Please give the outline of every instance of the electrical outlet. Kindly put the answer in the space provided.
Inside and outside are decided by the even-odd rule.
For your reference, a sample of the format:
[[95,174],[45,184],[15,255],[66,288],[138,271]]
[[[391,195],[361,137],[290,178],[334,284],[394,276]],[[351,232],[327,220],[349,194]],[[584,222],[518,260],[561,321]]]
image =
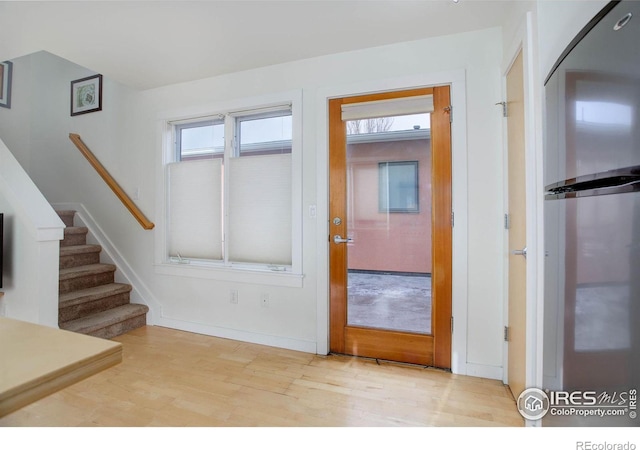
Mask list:
[[238,291],[234,289],[230,291],[230,303],[234,304],[238,304]]
[[262,293],[261,296],[261,303],[262,307],[268,307],[270,298],[269,299],[269,294],[265,293]]

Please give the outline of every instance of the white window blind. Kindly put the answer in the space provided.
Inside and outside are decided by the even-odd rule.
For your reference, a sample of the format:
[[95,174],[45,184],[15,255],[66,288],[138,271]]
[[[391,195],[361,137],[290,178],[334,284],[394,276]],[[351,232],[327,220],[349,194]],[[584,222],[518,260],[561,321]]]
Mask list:
[[433,112],[434,108],[433,103],[433,95],[418,96],[367,102],[344,104],[342,106],[342,120],[356,120],[372,118],[386,117]]
[[222,159],[210,159],[175,163],[169,164],[169,255],[176,257],[218,260],[222,259]]
[[229,174],[229,244],[228,248],[230,261],[285,265],[292,265],[292,227],[291,204],[292,195],[291,180],[291,154],[286,154],[257,156],[230,159]]

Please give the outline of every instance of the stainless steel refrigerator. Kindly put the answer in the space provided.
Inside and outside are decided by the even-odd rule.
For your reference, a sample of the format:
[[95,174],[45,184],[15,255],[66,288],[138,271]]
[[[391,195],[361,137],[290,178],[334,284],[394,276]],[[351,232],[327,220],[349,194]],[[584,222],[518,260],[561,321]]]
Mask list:
[[[561,415],[548,413],[543,419],[543,426],[640,426],[636,411],[635,391],[640,389],[640,1],[616,1],[608,4],[576,37],[559,59],[545,82],[546,107],[545,112],[545,274],[543,387],[550,392],[576,392],[574,414]],[[580,414],[589,407],[610,411],[627,409],[624,413],[604,413],[601,417]],[[599,400],[583,397],[586,391]],[[564,408],[570,403],[564,395]]]

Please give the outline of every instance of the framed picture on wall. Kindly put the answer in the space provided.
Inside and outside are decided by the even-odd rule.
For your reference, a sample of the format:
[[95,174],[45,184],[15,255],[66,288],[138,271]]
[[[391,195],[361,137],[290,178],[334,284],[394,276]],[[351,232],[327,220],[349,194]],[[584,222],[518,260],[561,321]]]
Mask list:
[[11,94],[12,72],[12,62],[8,61],[0,62],[0,107],[11,108]]
[[72,81],[71,82],[71,116],[89,113],[102,110],[102,75],[99,74]]

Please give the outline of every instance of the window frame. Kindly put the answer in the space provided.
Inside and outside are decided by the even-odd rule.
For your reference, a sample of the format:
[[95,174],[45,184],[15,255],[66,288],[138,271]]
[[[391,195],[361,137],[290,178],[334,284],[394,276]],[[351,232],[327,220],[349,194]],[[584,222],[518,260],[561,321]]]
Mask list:
[[[158,229],[155,262],[156,272],[163,274],[232,281],[257,283],[277,286],[302,287],[303,272],[302,267],[302,91],[292,91],[291,92],[223,104],[211,109],[204,114],[197,111],[177,117],[169,115],[162,119],[163,138],[162,181],[164,194],[162,199],[163,221]],[[292,223],[291,228],[291,266],[275,266],[259,263],[236,263],[228,260],[227,238],[223,242],[225,249],[222,261],[201,260],[186,258],[179,259],[170,257],[168,253],[168,228],[169,224],[168,183],[167,171],[168,164],[178,161],[175,131],[176,127],[184,127],[192,123],[204,122],[224,117],[225,129],[225,162],[230,158],[239,157],[239,145],[235,135],[235,123],[242,118],[261,115],[271,111],[276,115],[286,109],[290,109],[292,120],[291,158],[291,181],[292,185],[291,206]],[[228,230],[228,212],[224,211],[225,230]],[[228,176],[229,165],[223,163],[225,180]],[[224,194],[224,203],[228,204],[228,188]]]

